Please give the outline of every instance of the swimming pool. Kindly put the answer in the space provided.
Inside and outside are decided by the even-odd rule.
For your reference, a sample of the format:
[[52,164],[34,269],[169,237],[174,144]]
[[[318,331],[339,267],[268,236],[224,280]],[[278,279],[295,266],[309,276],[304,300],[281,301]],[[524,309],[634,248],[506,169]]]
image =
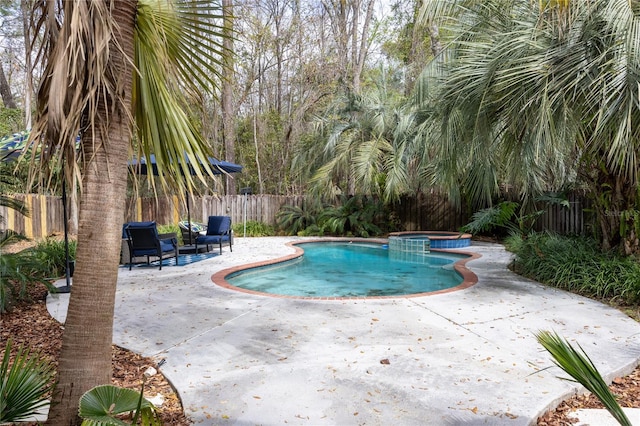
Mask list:
[[453,267],[456,262],[463,263],[471,257],[467,254],[438,252],[427,255],[420,255],[390,252],[381,244],[357,242],[305,242],[296,245],[304,250],[304,255],[284,262],[226,273],[222,285],[246,291],[296,297],[317,298],[382,297],[406,296],[442,291],[462,286],[467,286],[473,283],[463,277],[458,270],[465,269],[463,265]]

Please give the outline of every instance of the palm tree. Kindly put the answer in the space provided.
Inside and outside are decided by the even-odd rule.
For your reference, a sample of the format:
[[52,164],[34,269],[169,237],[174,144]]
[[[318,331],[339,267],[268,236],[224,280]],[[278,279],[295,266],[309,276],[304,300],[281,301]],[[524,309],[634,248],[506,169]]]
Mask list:
[[[132,0],[96,0],[86,1],[37,2],[38,28],[44,28],[41,57],[46,60],[44,76],[38,92],[38,117],[32,132],[34,144],[42,144],[42,166],[56,162],[64,164],[67,181],[80,177],[81,188],[76,266],[58,368],[58,374],[48,424],[79,424],[77,409],[81,394],[98,385],[109,383],[111,376],[111,351],[116,284],[127,181],[127,162],[134,150],[132,134],[136,135],[135,151],[139,154],[154,153],[158,161],[160,185],[191,189],[194,183],[190,173],[180,173],[185,153],[198,170],[199,177],[210,171],[205,163],[202,169],[196,158],[205,156],[209,150],[184,111],[189,99],[201,89],[215,89],[218,59],[222,53],[217,12],[220,8],[206,1]],[[76,156],[76,136],[80,134],[80,149]]]
[[[313,146],[304,146],[293,161],[301,172],[312,172],[310,179],[312,191],[326,197],[334,197],[338,195],[373,194],[390,198],[395,195],[387,192],[387,180],[397,178],[388,174],[391,165],[396,157],[393,132],[400,113],[394,108],[400,103],[390,95],[383,83],[359,95],[350,93],[338,99],[323,116],[318,118],[316,125],[321,138],[313,140]],[[406,184],[405,178],[398,186]]]
[[575,181],[583,183],[591,193],[599,221],[602,247],[623,246],[627,253],[638,250],[638,235],[640,231],[640,198],[638,192],[640,145],[639,127],[635,125],[640,117],[638,100],[640,36],[640,21],[627,0],[565,1],[524,2],[512,0],[443,2],[427,0],[423,16],[441,22],[447,33],[455,35],[441,55],[424,70],[416,89],[412,125],[407,130],[412,137],[415,158],[422,158],[422,167],[433,181],[449,189],[454,199],[468,198],[478,207],[490,206],[506,183],[513,186],[525,201],[544,191],[555,190]]

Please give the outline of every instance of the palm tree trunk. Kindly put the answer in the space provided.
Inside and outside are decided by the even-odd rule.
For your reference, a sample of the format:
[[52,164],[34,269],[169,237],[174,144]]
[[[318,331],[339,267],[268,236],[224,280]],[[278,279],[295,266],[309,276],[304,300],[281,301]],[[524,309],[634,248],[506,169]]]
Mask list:
[[107,127],[104,133],[97,130],[93,135],[90,129],[83,134],[82,141],[83,159],[83,188],[80,199],[77,258],[58,368],[58,378],[47,423],[53,425],[73,425],[81,424],[77,414],[79,399],[84,393],[95,386],[109,383],[111,379],[111,351],[115,297],[126,190],[128,149],[131,138],[131,124],[128,110],[131,104],[132,81],[133,37],[137,0],[121,1],[111,3],[111,12],[121,31],[114,32],[114,40],[121,47],[112,46],[110,59],[117,79],[122,85],[121,98],[105,100],[97,95],[98,113]]

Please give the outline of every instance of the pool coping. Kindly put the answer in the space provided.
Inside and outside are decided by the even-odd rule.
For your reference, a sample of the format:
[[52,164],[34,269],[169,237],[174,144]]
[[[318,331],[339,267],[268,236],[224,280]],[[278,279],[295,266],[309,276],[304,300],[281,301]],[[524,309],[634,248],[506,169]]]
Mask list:
[[230,267],[214,273],[211,277],[213,284],[226,289],[239,292],[255,295],[285,299],[318,300],[326,301],[331,300],[339,301],[365,299],[378,299],[411,298],[430,296],[454,292],[470,288],[478,282],[478,278],[476,274],[467,268],[466,264],[472,260],[479,259],[482,255],[464,250],[452,249],[431,249],[431,251],[458,254],[469,256],[454,263],[454,270],[462,277],[463,281],[455,287],[429,292],[407,294],[405,295],[371,296],[326,297],[283,295],[261,292],[234,286],[227,281],[226,277],[230,274],[254,268],[262,267],[284,262],[298,258],[304,254],[304,250],[298,244],[315,243],[346,242],[364,242],[378,244],[387,244],[389,239],[377,238],[351,238],[325,237],[321,238],[289,242],[285,245],[292,248],[296,251],[291,254],[275,259]]
[[393,232],[388,235],[398,237],[410,235],[423,235],[428,236],[429,239],[438,240],[445,240],[472,239],[472,234],[463,232],[463,233],[447,231],[401,231],[397,232]]

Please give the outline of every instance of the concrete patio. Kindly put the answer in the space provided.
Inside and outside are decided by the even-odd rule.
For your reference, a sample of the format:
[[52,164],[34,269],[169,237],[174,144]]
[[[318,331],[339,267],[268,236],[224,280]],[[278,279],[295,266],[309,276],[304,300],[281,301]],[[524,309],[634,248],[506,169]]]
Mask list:
[[[538,415],[580,389],[575,384],[558,378],[562,373],[532,335],[539,330],[551,330],[582,345],[606,379],[629,373],[640,361],[640,325],[615,309],[579,296],[549,288],[511,273],[506,267],[511,257],[500,245],[475,243],[468,249],[483,256],[466,264],[480,279],[474,287],[450,293],[411,298],[326,300],[289,299],[243,293],[215,286],[210,279],[217,271],[239,265],[282,257],[294,251],[284,243],[301,239],[292,237],[236,238],[231,253],[227,246],[221,256],[179,267],[119,269],[113,343],[165,362],[160,369],[178,390],[187,414],[199,425],[533,425]],[[49,313],[63,323],[69,294],[48,296]]]

